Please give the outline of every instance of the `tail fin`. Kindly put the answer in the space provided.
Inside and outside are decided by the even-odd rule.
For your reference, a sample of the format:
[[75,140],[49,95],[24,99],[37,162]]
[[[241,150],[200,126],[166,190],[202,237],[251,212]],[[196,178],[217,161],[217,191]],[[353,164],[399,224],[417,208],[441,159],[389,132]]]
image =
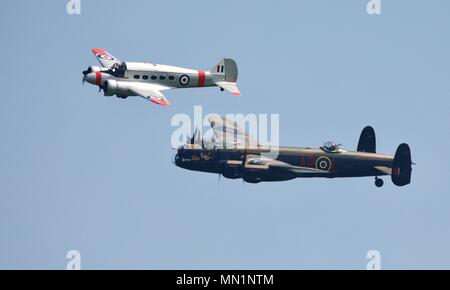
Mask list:
[[393,183],[398,186],[404,186],[411,183],[411,178],[412,164],[411,157],[411,153],[410,148],[407,144],[403,143],[403,144],[399,145],[396,152],[393,163],[391,178]]
[[376,140],[375,133],[374,129],[370,126],[366,126],[361,133],[357,149],[358,152],[363,152],[376,153]]
[[238,74],[238,70],[236,62],[233,59],[229,58],[224,58],[218,63],[213,67],[210,69],[210,73],[214,75],[223,75],[223,79],[220,81],[233,82],[237,82]]
[[225,58],[214,66],[209,72],[215,76],[219,76],[216,79],[215,84],[223,90],[225,90],[229,92],[235,96],[240,96],[240,92],[236,84],[238,76],[238,70],[236,62],[230,58]]

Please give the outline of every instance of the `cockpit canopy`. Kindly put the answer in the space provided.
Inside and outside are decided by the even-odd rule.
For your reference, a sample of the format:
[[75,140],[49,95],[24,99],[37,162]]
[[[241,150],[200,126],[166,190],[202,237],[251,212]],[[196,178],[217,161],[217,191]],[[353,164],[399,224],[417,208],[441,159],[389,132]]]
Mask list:
[[322,147],[323,150],[329,152],[338,152],[340,144],[337,144],[331,141],[328,141],[324,143]]
[[118,62],[114,64],[113,64],[108,71],[110,74],[116,77],[124,77],[125,73],[126,69],[127,71],[127,67],[125,63],[126,62]]

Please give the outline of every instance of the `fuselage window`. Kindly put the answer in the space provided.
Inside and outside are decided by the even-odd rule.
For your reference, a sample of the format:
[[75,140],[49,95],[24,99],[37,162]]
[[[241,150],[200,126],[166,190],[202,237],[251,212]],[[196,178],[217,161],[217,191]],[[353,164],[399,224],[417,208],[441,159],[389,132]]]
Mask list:
[[166,77],[162,75],[158,78],[160,78],[160,80],[165,80]]
[[158,78],[154,75],[152,75],[151,78],[152,80],[156,80]]
[[145,74],[142,78],[145,80],[148,80],[148,76],[146,75]]
[[138,75],[134,75],[134,79],[140,79],[140,76]]
[[170,77],[169,75],[169,80],[174,80],[175,78],[175,77],[171,75]]

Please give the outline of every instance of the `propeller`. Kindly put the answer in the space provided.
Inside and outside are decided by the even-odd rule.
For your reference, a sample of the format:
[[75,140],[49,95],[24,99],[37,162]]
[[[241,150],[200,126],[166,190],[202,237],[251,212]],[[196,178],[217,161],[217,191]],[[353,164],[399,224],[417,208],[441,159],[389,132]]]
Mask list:
[[[242,163],[242,172],[245,173],[245,165],[247,157],[247,150],[244,149],[244,151]],[[245,186],[244,173],[243,175],[242,173],[242,182],[244,188]]]
[[87,69],[82,72],[84,76],[85,76],[93,71],[92,66],[89,66]]
[[84,85],[86,81],[86,76],[93,71],[91,66],[90,65],[87,69],[82,72],[83,76],[82,80],[82,84]]
[[175,153],[171,155],[172,164],[176,164],[175,158],[176,160],[177,153]]
[[244,169],[245,165],[247,156],[247,150],[244,150],[243,158],[242,162],[242,166]]
[[202,139],[199,131],[198,128],[196,128],[192,136],[193,137],[187,138],[190,139],[190,140],[188,144],[194,145],[195,144],[201,144],[204,149],[204,143]]

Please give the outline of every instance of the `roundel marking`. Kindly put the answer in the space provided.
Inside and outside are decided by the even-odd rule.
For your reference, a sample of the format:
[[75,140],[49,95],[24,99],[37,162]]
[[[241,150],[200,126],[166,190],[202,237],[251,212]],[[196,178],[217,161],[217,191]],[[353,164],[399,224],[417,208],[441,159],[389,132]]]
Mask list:
[[328,157],[322,156],[317,159],[315,164],[317,169],[325,171],[330,171],[332,165],[331,161]]
[[183,85],[188,85],[190,81],[190,80],[189,76],[184,74],[184,75],[181,76],[179,80],[180,84]]
[[114,58],[108,55],[104,54],[98,54],[97,57],[103,59],[110,60],[114,60]]

